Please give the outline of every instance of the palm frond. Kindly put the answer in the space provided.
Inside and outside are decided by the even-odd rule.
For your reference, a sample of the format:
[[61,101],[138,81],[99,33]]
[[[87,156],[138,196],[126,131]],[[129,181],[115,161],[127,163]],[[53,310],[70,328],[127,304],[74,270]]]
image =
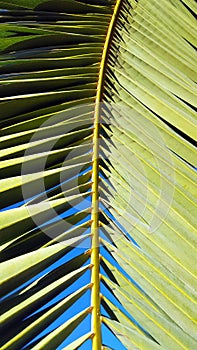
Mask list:
[[[159,1],[133,0],[60,0],[42,1],[13,0],[0,2],[1,12],[0,96],[1,104],[1,152],[0,173],[1,213],[2,324],[3,328],[2,349],[81,349],[91,341],[93,350],[114,348],[110,338],[107,345],[103,336],[105,327],[115,336],[121,349],[194,349],[196,344],[196,186],[195,158],[196,120],[196,24],[195,19],[196,5],[193,0],[163,0]],[[81,334],[78,326],[84,322],[89,326]]]

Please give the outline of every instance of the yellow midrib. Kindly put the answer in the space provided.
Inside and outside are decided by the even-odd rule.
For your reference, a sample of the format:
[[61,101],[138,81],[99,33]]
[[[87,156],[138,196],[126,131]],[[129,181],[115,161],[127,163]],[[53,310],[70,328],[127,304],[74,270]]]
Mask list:
[[100,102],[102,101],[103,85],[105,74],[105,70],[107,57],[110,43],[113,31],[116,21],[119,12],[120,6],[123,0],[117,0],[115,4],[112,16],[109,24],[101,60],[99,73],[95,103],[94,117],[93,136],[92,179],[92,197],[91,228],[92,241],[91,256],[92,271],[91,280],[92,284],[91,303],[92,308],[93,306],[92,315],[92,331],[93,335],[92,342],[92,350],[101,350],[102,343],[101,339],[101,335],[100,298],[100,262],[99,235],[99,192],[98,188],[99,176],[99,132],[100,110]]

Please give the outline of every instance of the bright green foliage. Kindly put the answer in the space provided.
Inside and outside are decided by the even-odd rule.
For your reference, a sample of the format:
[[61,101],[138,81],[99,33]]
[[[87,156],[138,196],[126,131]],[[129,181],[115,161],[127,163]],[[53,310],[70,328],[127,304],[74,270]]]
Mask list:
[[[110,316],[101,315],[100,327],[105,324],[128,350],[143,349],[195,350],[197,341],[196,312],[196,189],[195,185],[196,93],[196,23],[194,15],[197,11],[195,0],[131,0],[119,1],[97,0],[14,0],[0,2],[1,13],[0,68],[0,107],[1,141],[0,180],[1,209],[7,209],[0,212],[1,241],[2,311],[2,349],[12,350],[22,349],[84,295],[92,292],[92,279],[50,306],[47,304],[81,277],[93,273],[92,256],[92,190],[95,177],[99,180],[99,230],[101,251],[96,263],[101,265],[99,286],[106,285],[113,298],[102,294],[99,301]],[[68,350],[79,349],[87,340],[95,338],[95,328],[78,336],[77,326],[92,314],[94,304],[89,304],[68,320],[32,344],[32,349],[55,349],[73,332],[75,339],[63,349]],[[99,95],[100,104],[99,128],[99,166],[95,173],[93,166],[95,157],[93,143],[94,138],[95,104]],[[77,255],[58,267],[52,267],[52,271],[44,270],[63,257],[67,257],[72,250]],[[103,343],[103,349],[111,348],[109,344]],[[81,247],[80,255],[74,247]],[[108,29],[114,19],[112,30]],[[115,17],[113,9],[118,9]]]

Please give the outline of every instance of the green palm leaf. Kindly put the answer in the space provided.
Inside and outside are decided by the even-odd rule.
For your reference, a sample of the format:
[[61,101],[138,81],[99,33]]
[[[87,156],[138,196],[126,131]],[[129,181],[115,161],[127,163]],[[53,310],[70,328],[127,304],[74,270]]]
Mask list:
[[[92,350],[111,349],[111,339],[106,343],[103,332],[106,326],[125,349],[194,349],[196,345],[196,193],[195,181],[196,97],[196,24],[195,19],[196,5],[193,0],[163,0],[159,1],[135,0],[55,0],[14,1],[0,1],[1,13],[0,93],[1,107],[1,157],[0,164],[1,222],[2,319],[3,333],[1,349],[81,349],[92,341]],[[90,330],[79,333],[77,327],[85,321]],[[64,317],[66,311],[68,318],[54,326],[59,317]],[[81,308],[71,312],[77,301],[81,303]],[[88,299],[88,306],[83,304],[84,296]]]

